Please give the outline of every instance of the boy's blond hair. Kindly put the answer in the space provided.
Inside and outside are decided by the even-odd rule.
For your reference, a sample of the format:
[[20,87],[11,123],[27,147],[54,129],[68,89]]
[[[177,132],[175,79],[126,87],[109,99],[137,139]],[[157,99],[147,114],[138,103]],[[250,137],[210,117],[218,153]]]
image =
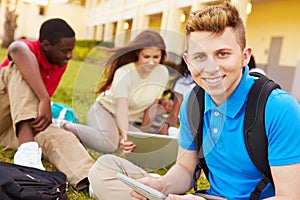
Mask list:
[[227,1],[222,4],[209,6],[191,13],[188,21],[186,25],[186,37],[188,41],[191,32],[206,31],[211,32],[215,34],[222,34],[225,30],[226,26],[232,28],[235,34],[237,42],[240,46],[242,51],[245,48],[246,44],[245,27],[243,21],[238,12],[237,8]]

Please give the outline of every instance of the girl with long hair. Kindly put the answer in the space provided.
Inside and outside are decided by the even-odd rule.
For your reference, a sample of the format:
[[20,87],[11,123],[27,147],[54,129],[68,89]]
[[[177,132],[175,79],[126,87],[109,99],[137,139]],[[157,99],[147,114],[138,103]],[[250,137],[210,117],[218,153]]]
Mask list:
[[[132,152],[135,148],[135,144],[127,139],[127,134],[128,130],[147,131],[151,124],[155,114],[155,109],[152,109],[158,102],[164,91],[168,81],[169,74],[167,68],[162,64],[166,57],[166,47],[163,39],[158,32],[150,30],[146,30],[138,34],[135,39],[125,46],[109,49],[105,49],[113,54],[108,59],[106,63],[106,68],[102,76],[98,92],[98,96],[96,100],[89,110],[87,116],[87,125],[75,124],[69,122],[63,123],[63,128],[73,132],[78,136],[85,146],[100,152],[109,153],[114,152],[119,146],[125,152]],[[137,122],[142,125],[138,128],[132,125]]]

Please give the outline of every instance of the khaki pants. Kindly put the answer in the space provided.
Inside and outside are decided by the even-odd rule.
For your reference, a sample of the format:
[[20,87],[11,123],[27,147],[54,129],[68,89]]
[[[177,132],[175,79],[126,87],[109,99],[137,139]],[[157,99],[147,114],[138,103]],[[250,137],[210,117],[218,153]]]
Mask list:
[[18,148],[18,141],[15,132],[15,124],[23,120],[31,119],[36,117],[37,113],[38,99],[27,84],[22,78],[20,73],[15,66],[11,64],[11,65],[4,68],[0,68],[0,146],[6,146],[12,148]]
[[68,180],[73,187],[79,190],[84,188],[88,186],[84,180],[88,181],[87,180],[88,172],[95,162],[93,158],[92,158],[76,136],[72,133],[63,129],[50,126],[44,131],[38,134],[35,139],[38,143],[42,149],[43,154],[44,158],[48,159],[57,169],[63,172],[68,176]]
[[130,177],[134,179],[138,179],[143,177],[148,176],[147,172],[125,159],[112,155],[107,154],[100,157],[98,159],[94,165],[90,170],[88,177],[94,193],[97,199],[102,200],[112,200],[116,199],[129,200],[131,199],[129,194],[130,188],[124,183],[117,179],[116,174],[118,172],[125,174]]
[[[38,103],[38,99],[28,85],[23,79],[19,71],[12,63],[10,66],[4,68],[0,68],[0,145],[15,149],[19,146],[15,130],[15,124],[21,121],[31,119],[37,117]],[[71,185],[79,190],[88,186],[84,182],[87,178],[88,172],[94,163],[94,160],[82,145],[78,139],[73,133],[57,128],[50,126],[44,131],[39,133],[35,138],[43,152],[43,156],[49,160],[56,168],[66,174]]]
[[[112,155],[107,154],[100,157],[98,159],[94,165],[90,170],[88,177],[94,193],[96,199],[101,200],[112,200],[117,199],[128,200],[132,200],[129,193],[131,189],[124,183],[119,180],[116,176],[117,172],[124,174],[134,179],[144,178],[142,177],[149,176],[147,172],[125,159]],[[227,199],[222,197],[200,193],[195,193],[196,196],[200,196],[206,199],[221,200],[225,200]]]

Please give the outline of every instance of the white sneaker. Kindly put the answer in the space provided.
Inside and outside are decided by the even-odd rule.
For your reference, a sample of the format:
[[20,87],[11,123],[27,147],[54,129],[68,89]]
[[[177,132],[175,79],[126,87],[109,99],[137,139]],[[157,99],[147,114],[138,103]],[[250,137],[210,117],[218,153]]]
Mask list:
[[14,164],[30,167],[36,168],[38,169],[45,170],[45,169],[41,161],[42,151],[41,153],[41,148],[39,148],[37,142],[29,142],[21,144],[18,148],[17,151],[14,156]]
[[59,128],[63,128],[64,126],[68,121],[65,121],[67,120],[57,118],[57,119],[52,118],[52,126]]

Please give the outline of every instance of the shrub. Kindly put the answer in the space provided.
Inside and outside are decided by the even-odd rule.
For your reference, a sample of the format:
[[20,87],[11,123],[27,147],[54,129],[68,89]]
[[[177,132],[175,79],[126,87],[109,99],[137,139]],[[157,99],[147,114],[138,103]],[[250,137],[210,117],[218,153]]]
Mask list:
[[79,60],[83,62],[90,53],[96,46],[102,46],[111,48],[115,45],[111,42],[95,40],[77,40],[76,42],[76,46],[73,52],[73,59]]

